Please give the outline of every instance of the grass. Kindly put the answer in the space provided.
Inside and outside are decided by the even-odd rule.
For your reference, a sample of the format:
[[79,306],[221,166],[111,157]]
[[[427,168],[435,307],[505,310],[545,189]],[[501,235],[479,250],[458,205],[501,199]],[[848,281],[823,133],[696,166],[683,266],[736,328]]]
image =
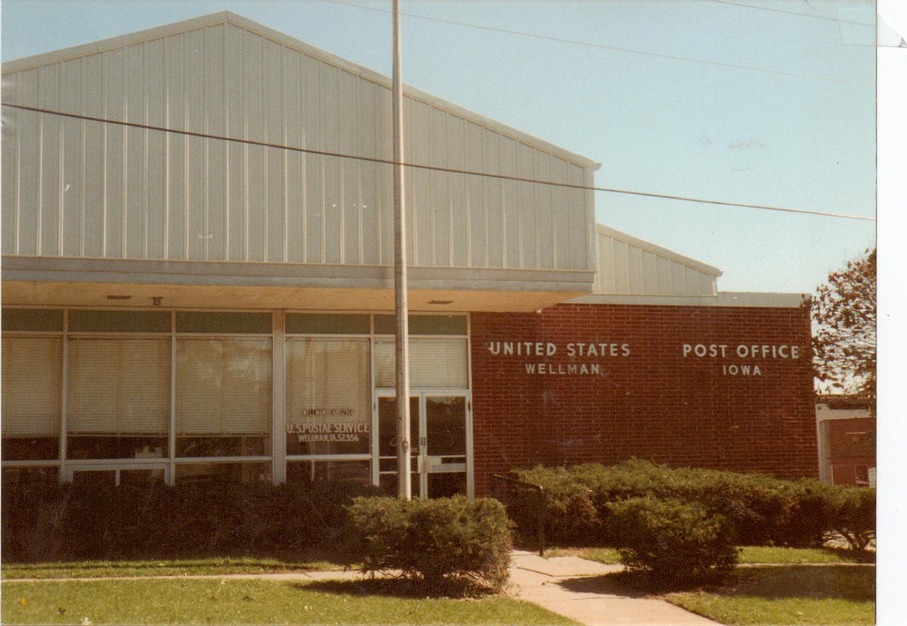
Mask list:
[[156,576],[251,574],[306,571],[315,570],[340,570],[341,566],[329,561],[311,561],[305,562],[285,561],[274,558],[210,558],[206,559],[124,561],[98,561],[30,564],[3,564],[2,569],[3,580],[32,579],[80,578]]
[[766,625],[811,624],[834,625],[875,623],[875,568],[871,566],[829,565],[822,567],[789,565],[784,566],[738,570],[736,582],[720,588],[691,592],[677,592],[664,595],[665,600],[721,623],[731,625]]
[[618,550],[614,548],[565,548],[553,548],[546,551],[546,557],[575,556],[599,562],[605,564],[620,564],[620,556]]
[[835,548],[793,548],[750,546],[745,546],[740,549],[739,560],[740,564],[838,564],[862,562],[866,557],[850,550]]
[[[730,584],[693,591],[673,591],[658,587],[641,574],[624,572],[605,576],[633,590],[664,598],[674,604],[723,624],[744,626],[757,625],[817,624],[828,625],[873,624],[875,620],[875,568],[870,565],[855,566],[866,556],[846,550],[830,548],[808,549],[747,546],[740,548],[740,563],[749,566],[737,569]],[[607,564],[620,563],[618,550],[606,548],[559,548],[548,551],[550,556],[578,556]]]
[[146,580],[7,582],[2,586],[2,611],[4,624],[208,624],[408,624],[421,623],[444,624],[574,624],[569,620],[528,603],[498,596],[462,600],[415,597],[396,581],[369,580],[292,583],[261,580],[186,579],[182,580]]
[[[739,564],[837,564],[861,562],[866,558],[850,550],[831,548],[794,548],[751,546],[740,547]],[[620,564],[620,556],[617,550],[613,548],[554,548],[547,551],[546,555],[550,557],[563,556],[577,556],[606,564]]]

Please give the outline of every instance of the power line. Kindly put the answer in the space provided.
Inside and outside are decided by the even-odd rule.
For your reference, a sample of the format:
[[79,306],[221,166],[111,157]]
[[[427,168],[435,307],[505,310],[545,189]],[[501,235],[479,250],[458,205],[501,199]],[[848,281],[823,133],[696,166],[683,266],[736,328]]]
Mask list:
[[864,22],[859,22],[843,19],[839,17],[833,17],[821,15],[805,14],[797,12],[774,8],[760,6],[756,6],[727,0],[706,0],[714,3],[751,9],[785,14],[802,17],[830,21],[842,24],[849,24],[867,27],[875,27],[875,24],[868,24]]
[[[693,58],[596,43],[568,38],[555,37],[515,30],[481,25],[410,13],[400,12],[404,16],[427,21],[454,25],[462,27],[561,43],[586,47],[641,55],[670,60],[697,63],[759,72],[815,80],[867,86],[873,86],[873,83],[791,72],[755,66]],[[389,10],[343,2],[339,0],[323,0],[324,2],[381,13],[390,13]]]
[[[689,202],[712,205],[724,206],[857,220],[876,221],[874,217],[834,213],[820,211],[696,198],[681,196],[584,185],[554,181],[548,181],[516,176],[405,162],[401,164],[407,168],[496,179],[587,191],[594,191]],[[52,115],[85,121],[114,125],[124,127],[241,144],[319,156],[362,161],[379,164],[392,165],[396,164],[393,160],[312,149],[254,140],[231,137],[104,118],[7,103],[1,106],[41,114]]]

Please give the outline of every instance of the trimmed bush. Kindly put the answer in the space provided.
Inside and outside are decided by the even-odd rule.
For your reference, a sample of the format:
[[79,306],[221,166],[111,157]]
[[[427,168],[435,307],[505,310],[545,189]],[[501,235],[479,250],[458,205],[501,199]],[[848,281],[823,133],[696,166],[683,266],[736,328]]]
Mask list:
[[827,496],[829,525],[831,532],[843,537],[854,550],[865,550],[875,538],[876,516],[876,494],[874,489],[862,487],[846,487],[844,488],[830,489]]
[[719,582],[732,571],[737,561],[732,524],[722,515],[709,513],[702,505],[684,503],[680,500],[643,497],[608,504],[612,529],[616,532],[622,561],[629,570],[646,571],[656,584],[671,585],[701,582]]
[[347,509],[354,497],[375,493],[374,489],[347,482],[320,481],[304,484],[274,486],[267,483],[214,482],[168,486],[158,483],[136,486],[31,484],[15,485],[3,489],[3,561],[18,562],[132,558],[174,558],[213,555],[221,556],[284,555],[313,550],[329,550],[341,558],[347,549]]
[[[806,547],[821,545],[828,533],[834,531],[845,537],[854,548],[862,548],[874,530],[874,491],[865,488],[848,488],[826,485],[814,480],[787,481],[760,474],[745,474],[726,471],[686,468],[673,469],[646,461],[632,459],[613,466],[588,464],[562,468],[537,467],[515,472],[519,479],[542,486],[546,494],[546,535],[553,542],[572,545],[615,545],[619,537],[609,523],[609,504],[632,498],[647,497],[697,502],[713,512],[721,514],[733,523],[737,539],[743,545],[780,545]],[[846,495],[848,489],[855,489],[854,495]]]
[[403,577],[423,583],[435,592],[463,587],[493,591],[500,591],[508,580],[511,545],[510,525],[503,506],[493,499],[482,499],[471,502],[463,497],[439,499],[409,501],[393,498],[357,498],[350,507],[351,527],[357,539],[357,551],[363,558],[362,571],[368,573],[398,571]]

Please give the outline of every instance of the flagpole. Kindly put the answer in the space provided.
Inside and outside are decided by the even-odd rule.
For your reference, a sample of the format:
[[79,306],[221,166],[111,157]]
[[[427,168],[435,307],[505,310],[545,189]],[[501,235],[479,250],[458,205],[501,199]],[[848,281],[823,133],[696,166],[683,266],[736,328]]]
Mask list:
[[408,500],[412,497],[411,476],[409,378],[408,323],[406,225],[404,186],[403,97],[401,75],[401,42],[399,0],[393,0],[393,160],[394,164],[393,189],[394,194],[395,304],[396,331],[395,336],[396,372],[397,443],[398,497]]

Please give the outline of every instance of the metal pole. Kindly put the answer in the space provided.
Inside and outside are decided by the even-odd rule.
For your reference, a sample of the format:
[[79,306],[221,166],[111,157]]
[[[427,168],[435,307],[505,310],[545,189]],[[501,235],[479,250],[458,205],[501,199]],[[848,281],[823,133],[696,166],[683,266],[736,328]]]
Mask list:
[[410,444],[409,362],[408,341],[408,322],[406,229],[404,192],[403,97],[401,75],[401,41],[399,7],[399,0],[393,0],[393,150],[394,176],[393,183],[395,218],[394,222],[395,252],[396,380],[398,483],[398,497],[408,500],[412,498]]

